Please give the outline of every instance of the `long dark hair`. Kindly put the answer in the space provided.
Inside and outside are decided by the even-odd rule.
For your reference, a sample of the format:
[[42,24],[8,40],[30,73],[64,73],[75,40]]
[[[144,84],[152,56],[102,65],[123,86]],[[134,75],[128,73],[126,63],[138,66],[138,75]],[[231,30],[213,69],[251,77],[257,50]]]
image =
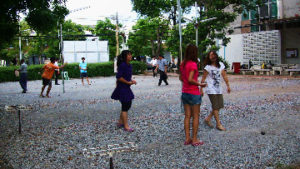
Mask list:
[[192,61],[198,63],[198,49],[195,45],[189,44],[186,49],[184,57],[183,63],[184,67],[187,61]]
[[212,65],[212,62],[209,57],[210,57],[210,54],[213,53],[216,57],[216,64],[217,68],[220,68],[221,65],[220,64],[219,57],[217,53],[215,52],[217,51],[212,51],[208,52],[208,53],[205,60],[204,64],[205,66],[208,65]]
[[123,50],[120,55],[117,56],[117,66],[119,67],[121,64],[122,63],[127,61],[127,56],[132,53],[128,50]]

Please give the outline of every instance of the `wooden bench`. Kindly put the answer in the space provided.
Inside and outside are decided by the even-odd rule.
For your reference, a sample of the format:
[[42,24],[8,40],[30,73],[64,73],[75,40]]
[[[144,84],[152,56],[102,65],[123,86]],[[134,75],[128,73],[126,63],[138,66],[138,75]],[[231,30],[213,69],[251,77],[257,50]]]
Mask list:
[[266,72],[266,76],[267,74],[269,77],[271,70],[272,69],[254,69],[253,71],[255,76],[256,75],[264,75]]
[[289,75],[292,76],[296,73],[299,72],[300,72],[300,69],[285,69],[286,73],[287,71]]
[[254,72],[250,69],[240,69],[240,73],[241,71],[243,75],[246,75],[247,72],[252,72],[250,73]]

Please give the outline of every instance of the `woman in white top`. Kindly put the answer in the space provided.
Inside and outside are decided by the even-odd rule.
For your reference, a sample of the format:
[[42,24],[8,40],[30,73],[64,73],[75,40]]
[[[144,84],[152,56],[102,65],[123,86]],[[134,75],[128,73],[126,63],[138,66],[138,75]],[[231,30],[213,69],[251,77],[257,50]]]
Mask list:
[[206,117],[205,122],[209,127],[213,128],[213,126],[211,123],[211,119],[214,115],[214,117],[216,121],[216,128],[219,130],[224,131],[226,130],[222,125],[219,118],[219,113],[220,109],[224,107],[223,97],[221,85],[221,76],[222,76],[227,86],[227,92],[230,93],[231,91],[226,73],[224,64],[221,62],[219,62],[218,54],[214,51],[210,51],[207,56],[205,61],[205,65],[203,77],[202,78],[201,83],[207,82],[207,89],[206,91],[208,95],[212,105],[212,112]]

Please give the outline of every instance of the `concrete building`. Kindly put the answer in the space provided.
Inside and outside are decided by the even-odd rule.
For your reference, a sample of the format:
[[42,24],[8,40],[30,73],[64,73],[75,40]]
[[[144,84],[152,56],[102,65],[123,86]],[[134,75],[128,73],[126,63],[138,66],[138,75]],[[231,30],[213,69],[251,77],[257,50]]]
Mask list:
[[[234,62],[239,62],[243,63],[248,62],[249,58],[247,58],[248,55],[245,43],[253,43],[255,44],[249,47],[256,51],[256,46],[265,45],[265,51],[272,51],[268,53],[262,51],[263,55],[258,54],[260,58],[265,58],[265,60],[273,60],[266,57],[271,57],[269,53],[280,52],[279,57],[281,58],[274,63],[281,64],[300,64],[299,49],[300,51],[300,0],[264,0],[264,5],[260,7],[257,7],[257,10],[247,11],[246,10],[229,26],[234,28],[234,34],[228,36],[231,37],[231,43],[226,47],[221,47],[219,54],[231,63]],[[274,42],[270,42],[268,40],[262,41],[260,37],[266,36],[267,34],[272,37]],[[252,36],[256,37],[256,40],[250,41],[246,38],[254,39],[250,37]],[[257,59],[257,64],[263,63],[261,59]],[[276,33],[277,30],[280,34]],[[272,32],[274,35],[270,35]],[[278,37],[274,37],[278,35]],[[271,43],[271,45],[267,44]]]
[[97,39],[92,39],[84,41],[64,41],[64,49],[63,53],[65,61],[65,62],[72,63],[77,63],[81,62],[81,57],[85,57],[87,63],[93,63],[108,62],[109,60],[109,52],[108,41],[100,41],[96,38]]

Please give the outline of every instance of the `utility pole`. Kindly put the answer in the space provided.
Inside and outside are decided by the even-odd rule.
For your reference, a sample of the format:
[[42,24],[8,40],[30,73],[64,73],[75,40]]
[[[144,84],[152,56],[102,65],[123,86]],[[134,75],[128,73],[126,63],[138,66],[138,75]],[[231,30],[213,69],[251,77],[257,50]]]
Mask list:
[[179,19],[179,31],[180,45],[180,50],[179,48],[180,55],[179,53],[180,57],[180,61],[182,62],[182,58],[183,60],[182,55],[182,33],[181,20],[182,16],[181,11],[181,7],[180,0],[177,0],[177,6],[179,14],[178,21]]
[[[62,24],[60,24],[60,56],[62,63],[63,64],[64,64],[63,49],[63,44],[62,29]],[[64,78],[64,67],[62,70],[62,81],[63,93],[65,93],[65,89]]]
[[20,22],[19,23],[19,57],[21,62],[22,57],[22,53],[21,40],[21,35]]
[[120,55],[119,54],[119,24],[118,15],[118,11],[116,14],[116,56]]

